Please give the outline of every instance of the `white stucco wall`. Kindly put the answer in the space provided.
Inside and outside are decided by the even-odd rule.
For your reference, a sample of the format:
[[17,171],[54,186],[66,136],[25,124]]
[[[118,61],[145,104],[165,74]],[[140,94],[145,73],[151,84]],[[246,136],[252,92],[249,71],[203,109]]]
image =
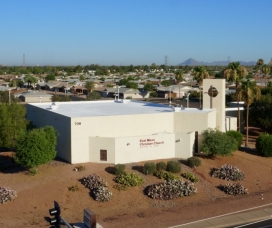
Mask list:
[[34,103],[47,102],[51,102],[51,97],[53,96],[40,96],[42,97],[41,100],[39,96],[26,96],[22,95],[21,98],[22,96],[22,101],[26,102],[27,103]]
[[[245,121],[243,117],[244,117],[244,107],[240,107],[239,110],[240,108],[240,130],[241,132],[245,132]],[[234,117],[237,118],[238,116],[238,108],[236,107],[234,108],[226,108],[226,116]],[[236,131],[237,129],[238,124],[235,129]]]
[[149,92],[147,93],[143,94],[145,93],[140,94],[138,93],[134,94],[136,93],[130,94],[124,94],[124,99],[127,99],[127,97],[131,97],[133,99],[139,99],[148,98],[149,96]]
[[209,128],[215,128],[216,126],[216,114],[215,110],[211,110],[205,111],[197,110],[194,112],[175,112],[175,116],[174,131],[176,133],[186,133],[194,131],[198,131],[200,135],[205,129]]
[[195,148],[194,149],[195,136],[195,132],[188,132],[190,133],[176,134],[175,135],[175,157],[177,158],[186,159],[193,156]]
[[[212,104],[212,108],[216,110],[216,128],[221,131],[225,133],[225,79],[205,79],[203,82],[203,109],[210,109],[211,107],[211,102]],[[211,99],[209,95],[208,96],[208,91],[212,85],[214,87],[216,88],[218,92],[217,96]]]
[[[193,156],[194,146],[194,132],[186,134],[167,134],[149,135],[130,137],[119,137],[115,138],[101,137],[89,137],[89,157],[90,161],[99,163],[103,163],[122,164],[143,161],[154,160],[158,159],[183,158],[187,159],[189,157]],[[100,161],[100,150],[107,150],[107,161]]]
[[[86,162],[108,163],[115,164],[115,138],[111,137],[89,137],[89,146],[87,151],[85,151],[86,156],[87,154]],[[101,161],[100,158],[100,150],[107,150],[107,161]],[[78,158],[75,154],[73,159],[75,162],[73,163],[80,163],[76,161],[79,159]]]
[[89,149],[89,137],[126,137],[133,136],[150,135],[161,132],[173,132],[174,119],[172,111],[171,112],[155,114],[130,115],[108,116],[85,117],[77,118],[71,118],[71,138],[72,146],[71,144],[72,154],[72,163],[78,163],[82,162],[89,161],[88,153],[86,153]]
[[236,117],[226,116],[226,131],[234,130],[237,131],[237,119]]
[[129,163],[143,161],[161,159],[171,158],[175,157],[175,144],[173,143],[175,139],[175,134],[160,134],[158,135],[147,135],[138,137],[122,138],[116,138],[115,163]]

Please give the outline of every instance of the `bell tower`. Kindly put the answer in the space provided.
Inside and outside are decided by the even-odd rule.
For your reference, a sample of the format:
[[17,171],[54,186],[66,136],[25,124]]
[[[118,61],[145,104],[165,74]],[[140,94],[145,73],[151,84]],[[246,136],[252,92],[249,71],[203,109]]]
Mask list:
[[203,109],[215,109],[216,111],[216,128],[221,131],[225,133],[225,79],[204,79],[203,82]]

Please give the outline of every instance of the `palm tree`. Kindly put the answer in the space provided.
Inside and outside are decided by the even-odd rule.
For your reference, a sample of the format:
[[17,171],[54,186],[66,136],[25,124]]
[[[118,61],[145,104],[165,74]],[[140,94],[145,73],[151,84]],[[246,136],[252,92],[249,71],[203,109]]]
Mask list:
[[194,80],[196,80],[200,87],[201,85],[202,87],[203,81],[203,80],[209,78],[210,76],[208,72],[205,67],[206,66],[198,66],[196,67],[195,67],[193,72]]
[[178,83],[182,81],[183,81],[183,71],[179,70],[175,72],[175,78]]
[[38,79],[35,77],[33,77],[32,82],[34,84],[34,88],[36,91],[36,86],[38,82]]
[[152,70],[156,70],[157,69],[157,65],[154,63],[152,63],[151,68]]
[[200,110],[201,108],[201,87],[203,83],[204,78],[205,79],[208,79],[210,76],[208,72],[204,66],[198,66],[194,68],[193,74],[194,78],[192,79],[196,80],[199,86],[200,92],[199,90],[200,94],[200,100],[199,98],[200,104]]
[[262,59],[258,59],[258,61],[256,63],[257,68],[260,68],[263,64],[264,66],[264,60]]
[[84,81],[85,80],[85,76],[84,75],[80,75],[80,81]]
[[240,98],[237,92],[240,83],[243,79],[248,73],[245,67],[244,67],[238,62],[233,62],[229,64],[227,68],[224,72],[224,77],[225,77],[227,81],[234,83],[235,83],[236,91],[236,98],[237,102],[238,112],[237,130],[240,131],[240,109],[239,104]]
[[265,76],[265,84],[267,87],[267,78],[270,71],[270,67],[266,64],[262,65],[262,68],[261,69],[263,74],[265,74],[264,78]]
[[28,89],[32,83],[33,85],[34,83],[34,88],[35,86],[35,85],[37,82],[37,78],[30,75],[26,75],[24,78],[24,81],[28,83]]
[[93,82],[87,82],[85,86],[89,94],[90,93],[91,93],[94,88],[95,87]]
[[180,98],[180,82],[184,80],[183,76],[184,74],[182,70],[177,70],[175,73],[175,77],[176,81],[179,86],[179,100]]
[[245,147],[247,147],[248,143],[248,129],[249,123],[248,125],[249,115],[249,106],[254,102],[252,101],[260,99],[261,95],[261,93],[260,89],[256,86],[256,82],[252,81],[251,82],[248,78],[247,81],[243,81],[241,84],[241,87],[239,87],[237,92],[238,96],[243,98],[246,106],[246,132]]

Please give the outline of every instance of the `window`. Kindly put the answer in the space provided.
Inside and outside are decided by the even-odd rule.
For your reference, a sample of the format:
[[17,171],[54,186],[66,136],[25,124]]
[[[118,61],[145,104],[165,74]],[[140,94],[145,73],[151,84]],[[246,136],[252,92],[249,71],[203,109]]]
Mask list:
[[107,161],[107,150],[100,150],[100,161]]

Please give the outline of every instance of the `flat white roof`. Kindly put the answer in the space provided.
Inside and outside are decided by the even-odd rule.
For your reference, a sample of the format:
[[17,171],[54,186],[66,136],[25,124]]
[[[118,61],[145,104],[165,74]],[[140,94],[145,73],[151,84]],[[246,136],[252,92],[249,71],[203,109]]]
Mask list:
[[[124,100],[124,103],[112,101],[91,101],[69,102],[55,102],[55,105],[52,105],[52,102],[48,103],[31,103],[27,105],[34,106],[69,117],[80,117],[103,116],[128,115],[147,114],[163,113],[167,112],[169,113],[173,112],[172,108],[167,105],[158,104],[149,102],[145,102]],[[210,112],[215,110],[212,109],[207,109],[201,110],[194,108],[178,108],[175,112],[205,113]]]

